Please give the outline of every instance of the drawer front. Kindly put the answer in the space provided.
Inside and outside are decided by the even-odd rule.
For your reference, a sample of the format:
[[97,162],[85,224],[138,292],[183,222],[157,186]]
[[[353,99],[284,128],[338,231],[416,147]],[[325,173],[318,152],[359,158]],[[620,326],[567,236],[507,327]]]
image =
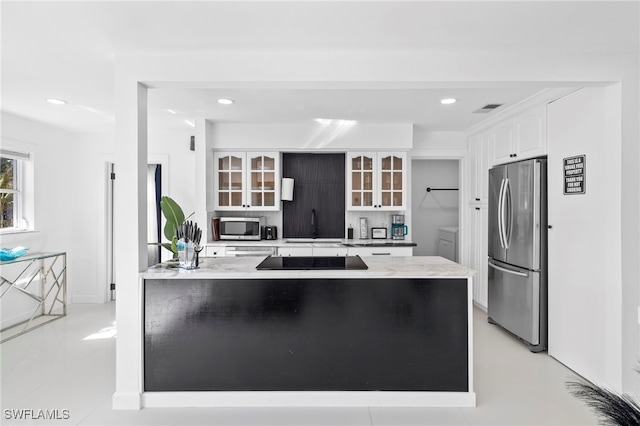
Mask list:
[[348,250],[348,255],[371,256],[413,256],[413,247],[350,247]]
[[348,255],[348,248],[344,247],[313,247],[313,256],[344,256]]
[[203,250],[204,256],[205,257],[225,257],[226,255],[226,248],[223,246],[206,246],[204,252]]

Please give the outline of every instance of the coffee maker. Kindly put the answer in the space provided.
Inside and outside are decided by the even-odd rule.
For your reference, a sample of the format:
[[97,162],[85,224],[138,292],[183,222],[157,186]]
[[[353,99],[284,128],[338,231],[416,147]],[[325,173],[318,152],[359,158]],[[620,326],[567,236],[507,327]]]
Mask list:
[[408,232],[408,227],[404,224],[404,220],[405,216],[403,215],[392,215],[391,226],[391,238],[395,240],[404,240],[404,238]]

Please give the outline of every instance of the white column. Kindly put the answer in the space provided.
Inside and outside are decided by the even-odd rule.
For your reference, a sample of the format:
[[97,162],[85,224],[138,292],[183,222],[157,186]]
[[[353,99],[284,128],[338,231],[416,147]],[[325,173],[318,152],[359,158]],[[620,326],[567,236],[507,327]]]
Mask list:
[[142,296],[138,278],[139,272],[147,269],[146,242],[146,175],[147,153],[147,87],[131,78],[116,69],[115,97],[116,101],[116,151],[114,205],[115,258],[117,338],[116,349],[116,389],[112,399],[113,409],[141,409],[142,375]]

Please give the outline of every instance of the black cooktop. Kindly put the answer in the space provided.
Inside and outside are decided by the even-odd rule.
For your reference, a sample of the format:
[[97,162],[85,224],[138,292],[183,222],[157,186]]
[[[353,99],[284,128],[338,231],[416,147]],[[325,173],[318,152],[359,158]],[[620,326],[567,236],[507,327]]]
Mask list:
[[273,256],[268,256],[255,268],[259,270],[364,270],[368,268],[359,256],[289,256],[285,257]]

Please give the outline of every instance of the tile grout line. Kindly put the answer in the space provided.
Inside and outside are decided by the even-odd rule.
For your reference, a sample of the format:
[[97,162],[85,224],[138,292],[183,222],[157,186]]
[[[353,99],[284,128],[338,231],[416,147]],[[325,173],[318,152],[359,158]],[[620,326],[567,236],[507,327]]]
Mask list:
[[367,407],[368,412],[370,421],[370,425],[373,426],[374,426],[374,425],[371,412],[371,407]]

